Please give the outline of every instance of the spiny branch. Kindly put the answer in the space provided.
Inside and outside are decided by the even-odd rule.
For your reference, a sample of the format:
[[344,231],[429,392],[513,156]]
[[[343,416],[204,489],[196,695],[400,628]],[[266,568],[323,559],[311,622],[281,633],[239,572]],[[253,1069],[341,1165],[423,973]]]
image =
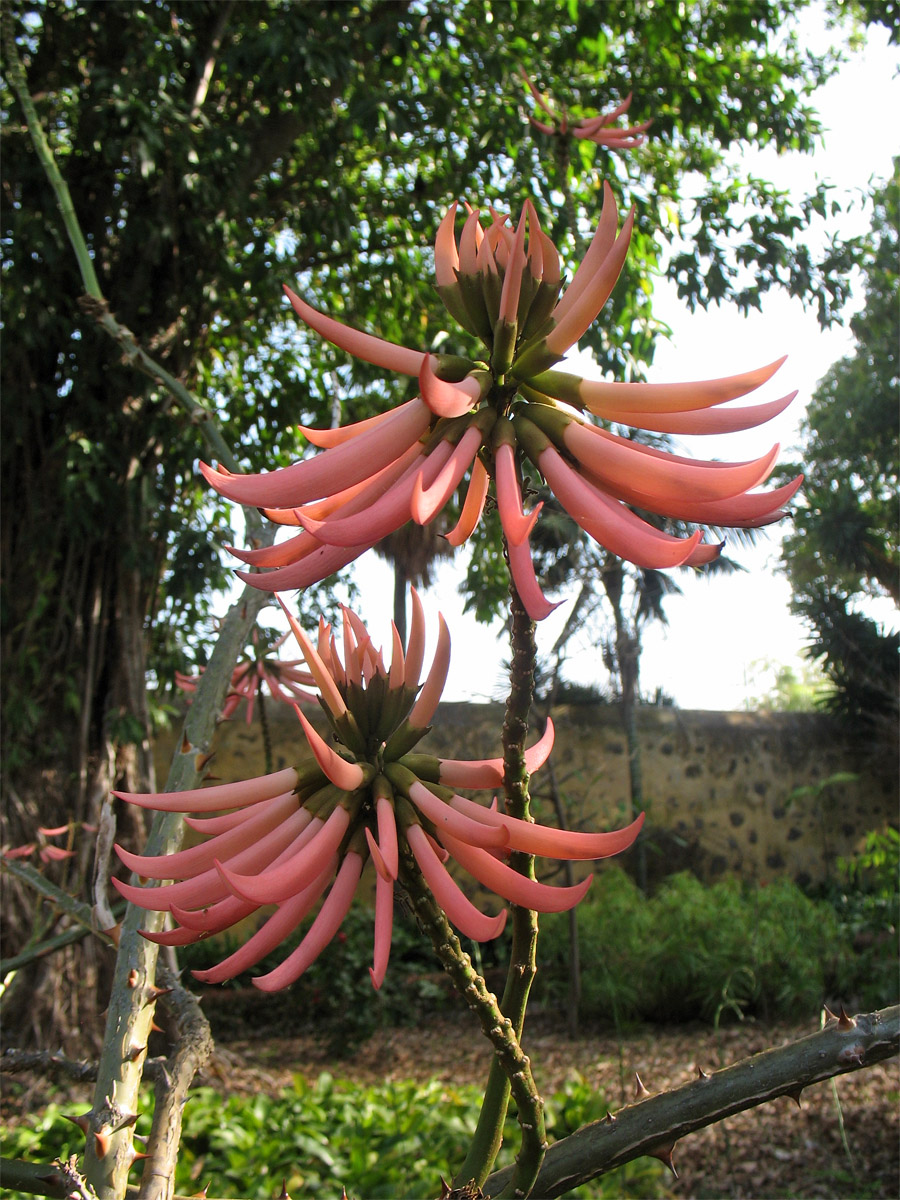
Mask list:
[[[549,1147],[532,1193],[549,1200],[643,1155],[652,1155],[670,1163],[674,1145],[684,1136],[734,1114],[782,1096],[791,1096],[799,1105],[802,1089],[827,1079],[866,1067],[900,1054],[900,1006],[854,1017],[830,1015],[823,1029],[786,1046],[766,1051],[711,1074],[701,1076],[678,1088],[639,1101],[586,1126]],[[491,1174],[484,1185],[484,1197],[500,1196],[512,1177],[512,1167]]]

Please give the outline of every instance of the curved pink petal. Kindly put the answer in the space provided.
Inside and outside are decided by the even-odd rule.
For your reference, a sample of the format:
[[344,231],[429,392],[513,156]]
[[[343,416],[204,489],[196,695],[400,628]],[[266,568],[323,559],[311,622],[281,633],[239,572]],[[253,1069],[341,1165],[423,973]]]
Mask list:
[[300,945],[272,972],[253,980],[254,986],[268,992],[279,990],[295,982],[333,939],[350,908],[362,870],[363,860],[356,852],[350,851],[345,856],[333,885],[312,925]]
[[496,474],[496,489],[498,510],[503,530],[509,543],[518,546],[529,537],[541,510],[542,503],[538,504],[530,514],[524,515],[521,493],[515,463],[515,452],[511,443],[503,442],[494,451]]
[[654,528],[633,513],[623,504],[595,488],[567,464],[551,445],[538,456],[538,464],[548,484],[571,517],[595,540],[621,558],[648,569],[666,569],[682,564],[701,540],[699,532],[686,539],[674,538]]
[[552,318],[556,326],[564,320],[587,290],[615,246],[618,226],[618,212],[614,193],[608,181],[604,181],[602,192],[601,215],[591,242],[570,283],[552,312]]
[[389,370],[412,376],[417,375],[424,354],[395,344],[347,326],[309,306],[287,286],[283,284],[283,289],[296,313],[303,322],[328,341],[358,358]]
[[438,642],[430,671],[419,695],[408,717],[409,725],[420,730],[429,724],[437,708],[446,682],[450,661],[450,633],[442,614],[438,614],[439,626]]
[[296,639],[308,667],[321,694],[322,699],[329,710],[336,717],[342,716],[347,710],[346,703],[333,678],[312,642],[279,596],[278,601],[288,621],[291,631]]
[[779,449],[778,445],[756,460],[744,463],[712,463],[680,461],[673,456],[651,456],[642,453],[635,443],[572,419],[566,426],[563,436],[565,447],[576,460],[586,467],[604,488],[635,504],[647,506],[646,501],[665,506],[669,502],[677,502],[685,496],[701,501],[716,501],[731,498],[761,484],[773,470]]
[[488,492],[490,477],[480,458],[476,457],[473,462],[469,486],[458,523],[445,537],[447,542],[454,547],[461,545],[470,537],[477,525],[482,513]]
[[290,793],[262,803],[244,812],[245,820],[235,827],[219,834],[202,844],[168,854],[145,856],[134,854],[117,845],[114,848],[119,858],[127,868],[142,877],[160,879],[185,879],[211,867],[215,858],[229,858],[238,851],[244,849],[281,824],[298,806],[297,798]]
[[330,781],[342,790],[351,792],[362,786],[366,777],[362,767],[356,762],[349,762],[327,745],[302,712],[298,705],[294,705],[295,710],[318,765]]
[[[350,440],[382,423],[392,415],[398,409],[391,409],[362,420],[348,424],[327,429],[321,429],[302,425],[298,427],[310,443],[321,449],[330,448]],[[414,398],[397,408],[405,408],[415,405],[416,402]]]
[[554,355],[561,356],[574,345],[593,322],[608,298],[621,272],[627,253],[633,228],[635,213],[633,208],[627,216],[614,245],[598,267],[575,302],[561,318],[556,311],[553,318],[556,323],[545,339],[546,349]]
[[561,829],[520,820],[481,805],[462,796],[454,796],[450,803],[454,809],[492,826],[505,828],[509,834],[509,849],[550,858],[583,861],[605,858],[621,853],[632,845],[644,823],[643,813],[627,826],[619,830],[595,833]]
[[312,908],[326,887],[335,870],[338,858],[334,855],[317,877],[300,893],[281,904],[273,915],[237,950],[211,969],[191,971],[195,978],[204,983],[220,983],[249,969],[274,950],[299,924]]
[[542,912],[555,912],[566,911],[576,906],[584,897],[592,881],[590,874],[581,884],[570,887],[558,887],[550,886],[528,878],[497,860],[493,855],[456,839],[449,835],[442,835],[442,839],[453,858],[474,878],[500,896],[520,906]]
[[[334,493],[320,500],[287,509],[262,509],[263,515],[276,523],[293,526],[301,526],[301,516],[321,520],[340,509],[343,515],[349,515],[366,507],[386,492],[403,474],[420,452],[419,444],[415,443],[389,464],[358,483]],[[239,551],[229,545],[228,550],[243,561],[258,566],[269,566],[280,565],[293,559],[284,557],[283,548],[287,543],[248,551]]]
[[550,602],[543,594],[535,576],[529,541],[527,538],[518,545],[508,543],[508,552],[510,572],[518,594],[530,618],[534,621],[541,621],[558,607],[562,602]]
[[388,874],[392,879],[396,879],[399,871],[399,854],[397,833],[393,805],[385,796],[378,796],[376,803],[376,816],[378,832],[379,846]]
[[484,388],[481,382],[472,375],[466,376],[462,381],[451,383],[439,378],[434,372],[430,355],[426,355],[418,375],[421,397],[432,413],[439,417],[450,418],[461,416],[472,410],[481,399],[484,393]]
[[365,542],[352,547],[316,545],[314,549],[301,560],[271,571],[261,573],[239,570],[235,572],[236,577],[258,590],[272,592],[305,588],[326,578],[371,548],[374,542]]
[[420,826],[412,824],[406,831],[407,840],[425,879],[434,897],[452,923],[465,935],[476,941],[489,941],[499,936],[505,926],[507,914],[505,910],[495,917],[490,917],[479,911],[463,893],[447,872]]
[[[499,787],[502,783],[504,774],[504,764],[501,758],[478,760],[459,760],[439,759],[439,782],[450,787],[483,788]],[[555,730],[552,721],[548,716],[544,733],[538,741],[524,752],[526,769],[531,775],[547,761],[554,742]],[[481,807],[476,805],[480,812]]]
[[295,788],[299,778],[294,768],[286,768],[272,774],[244,781],[185,791],[151,794],[138,794],[116,791],[112,793],[118,798],[132,804],[161,811],[184,812],[214,812],[223,809],[255,804],[278,796]]
[[507,845],[508,837],[499,825],[491,826],[475,820],[458,811],[432,793],[425,784],[418,781],[409,786],[409,798],[434,826],[439,836],[448,831],[457,837],[485,848],[501,848]]
[[378,876],[376,880],[374,938],[374,953],[373,966],[370,970],[370,975],[374,988],[378,990],[383,982],[388,964],[392,938],[393,914],[393,897],[394,885],[391,879]]
[[442,438],[429,454],[422,453],[413,461],[400,478],[388,491],[363,511],[346,517],[335,516],[320,522],[298,514],[301,524],[320,541],[328,545],[347,546],[358,544],[361,539],[378,541],[404,524],[411,517],[411,504],[417,481],[421,475],[426,487],[430,486],[452,454],[454,448],[449,441]]
[[481,431],[475,424],[467,429],[440,472],[428,488],[424,488],[422,472],[417,477],[410,505],[412,518],[418,525],[427,525],[441,510],[456,490],[464,474],[472,463],[480,448],[483,440]]
[[535,387],[546,394],[586,408],[596,415],[603,417],[608,409],[620,413],[633,412],[676,413],[694,411],[715,406],[741,397],[757,389],[770,379],[786,360],[786,354],[770,364],[728,377],[679,383],[630,383],[587,380],[561,371],[548,371],[531,381]]
[[252,874],[240,873],[222,863],[217,863],[217,868],[228,890],[239,897],[259,904],[280,903],[297,894],[317,877],[340,845],[350,823],[350,814],[340,803],[312,837],[289,859],[278,866]]
[[419,684],[424,656],[425,644],[425,622],[424,609],[417,590],[410,586],[410,630],[407,644],[405,660],[405,685],[410,688],[417,688]]
[[595,406],[592,411],[606,420],[656,432],[689,435],[716,435],[737,432],[757,427],[780,415],[796,397],[797,390],[777,400],[750,406],[731,408],[712,407],[688,412],[658,413],[647,411],[624,412]]
[[414,402],[391,412],[383,422],[352,440],[285,467],[264,474],[228,475],[201,462],[200,468],[208,482],[226,498],[257,507],[294,507],[352,486],[387,466],[425,433],[432,421],[432,414],[424,402]]
[[435,279],[438,287],[454,287],[457,283],[457,273],[460,265],[455,236],[455,220],[458,204],[454,201],[439,225],[435,241]]

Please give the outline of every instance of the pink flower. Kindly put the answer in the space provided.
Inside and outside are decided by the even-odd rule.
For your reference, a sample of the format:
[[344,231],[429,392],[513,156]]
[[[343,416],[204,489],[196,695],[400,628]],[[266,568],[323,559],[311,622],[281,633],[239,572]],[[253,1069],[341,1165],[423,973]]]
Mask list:
[[[243,700],[247,701],[245,719],[251,725],[257,694],[262,695],[264,683],[273,697],[283,703],[294,704],[298,702],[314,703],[317,697],[303,688],[314,687],[313,677],[301,667],[300,660],[286,661],[273,657],[273,653],[284,643],[289,634],[285,634],[268,644],[260,641],[260,630],[255,627],[252,632],[253,652],[243,654],[232,673],[230,690],[226,697],[222,712],[222,720],[229,720]],[[194,692],[205,667],[201,666],[196,676],[189,676],[177,671],[175,678],[177,687],[188,693]]]
[[[122,896],[144,909],[170,912],[179,924],[174,930],[144,935],[162,944],[183,945],[222,931],[270,904],[277,908],[239,949],[211,970],[194,972],[204,982],[221,982],[255,965],[288,937],[325,896],[303,940],[277,969],[253,981],[265,991],[293,984],[339,931],[369,859],[376,872],[373,985],[380,988],[387,968],[391,940],[394,885],[412,857],[449,919],[465,934],[481,942],[499,935],[507,914],[486,915],[468,899],[444,864],[449,856],[482,885],[508,901],[545,912],[572,908],[585,895],[591,876],[574,887],[553,887],[517,873],[502,860],[512,850],[562,859],[591,860],[619,853],[633,843],[643,819],[612,833],[579,833],[521,821],[458,794],[457,788],[496,788],[503,780],[502,760],[457,761],[413,751],[430,726],[449,667],[449,635],[442,617],[435,657],[423,684],[419,686],[425,639],[424,613],[415,592],[409,642],[404,648],[395,628],[389,667],[358,616],[344,608],[340,650],[335,632],[322,620],[315,646],[289,613],[288,618],[320,693],[332,736],[323,739],[297,707],[296,711],[313,755],[311,761],[259,778],[187,792],[149,795],[114,793],[122,799],[152,809],[188,812],[187,825],[208,838],[202,844],[168,855],[146,858],[115,847],[124,865],[147,879],[175,881],[142,888],[113,879]],[[552,747],[553,729],[549,721],[545,735],[525,753],[529,773],[541,767]]]
[[714,527],[755,527],[780,519],[803,477],[768,492],[756,490],[772,471],[779,447],[751,462],[724,463],[696,461],[644,446],[605,426],[625,426],[673,434],[725,433],[752,428],[779,414],[796,394],[744,408],[727,404],[765,384],[784,360],[722,379],[672,385],[589,381],[556,366],[590,326],[611,293],[626,256],[634,218],[632,210],[620,227],[613,191],[605,184],[601,218],[583,261],[562,295],[559,255],[527,200],[515,229],[493,208],[484,226],[477,210],[469,209],[457,240],[455,203],[440,224],[435,245],[436,287],[449,312],[483,348],[480,358],[443,357],[405,348],[343,325],[316,310],[289,289],[284,289],[300,319],[323,337],[369,363],[418,377],[420,395],[398,408],[339,430],[306,429],[306,436],[322,452],[282,469],[259,475],[234,475],[202,464],[205,477],[223,496],[261,508],[268,518],[299,531],[272,547],[232,553],[257,570],[237,574],[255,587],[274,591],[308,586],[344,566],[408,520],[429,524],[469,476],[461,516],[447,540],[456,547],[470,536],[480,518],[492,479],[514,582],[532,619],[541,619],[555,607],[542,594],[534,574],[528,539],[540,508],[524,511],[525,466],[547,483],[568,513],[587,533],[618,556],[647,569],[706,564],[718,556],[722,544],[703,542],[699,529],[688,537],[672,537],[634,510]]
[[542,133],[560,137],[571,136],[581,140],[588,140],[611,149],[632,149],[642,145],[646,139],[642,136],[653,122],[649,120],[638,125],[626,128],[611,126],[611,122],[628,111],[632,98],[632,92],[606,114],[570,120],[565,109],[559,110],[546,96],[539,92],[525,71],[521,67],[519,72],[526,84],[537,106],[549,120],[540,120],[529,114],[529,122]]

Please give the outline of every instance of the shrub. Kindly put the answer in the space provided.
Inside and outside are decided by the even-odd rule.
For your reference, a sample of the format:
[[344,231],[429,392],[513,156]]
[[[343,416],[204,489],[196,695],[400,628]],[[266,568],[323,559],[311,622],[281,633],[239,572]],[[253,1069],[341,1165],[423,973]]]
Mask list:
[[[700,1018],[716,1023],[727,1017],[793,1015],[822,1004],[837,976],[842,957],[851,949],[831,906],[808,899],[795,884],[783,879],[764,886],[750,887],[730,878],[707,887],[687,872],[669,877],[652,897],[645,897],[617,865],[604,869],[578,911],[582,969],[582,1015],[621,1024],[636,1020],[683,1021]],[[566,970],[566,930],[563,917],[544,917],[544,970],[538,978],[538,996],[548,1000],[560,996],[568,985]]]

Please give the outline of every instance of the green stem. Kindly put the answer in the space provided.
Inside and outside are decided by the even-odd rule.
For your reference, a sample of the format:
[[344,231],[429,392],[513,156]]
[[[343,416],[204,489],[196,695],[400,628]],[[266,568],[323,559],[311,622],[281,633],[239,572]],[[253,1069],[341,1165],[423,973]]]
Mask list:
[[[504,784],[507,812],[520,819],[530,820],[530,803],[524,747],[532,698],[536,652],[533,624],[515,588],[510,584],[510,609],[512,658],[509,693],[503,729]],[[490,1069],[479,1119],[467,1157],[455,1180],[457,1186],[474,1178],[480,1185],[491,1171],[502,1142],[503,1128],[510,1095],[510,1080],[496,1057]],[[536,912],[513,904],[511,957],[501,1007],[510,1020],[517,1039],[521,1039],[528,997],[536,971],[536,953],[538,929]],[[534,878],[533,857],[517,851],[510,856],[510,865],[530,878]]]
[[[503,1074],[517,1105],[517,1115],[522,1133],[522,1143],[512,1178],[503,1194],[512,1197],[524,1197],[528,1195],[542,1163],[547,1147],[542,1099],[537,1091],[528,1057],[523,1053],[512,1021],[503,1014],[494,995],[488,991],[484,979],[476,971],[427,885],[408,847],[403,845],[400,880],[409,893],[418,920],[430,938],[439,959],[466,1003],[478,1017],[484,1033],[494,1048],[494,1063]],[[474,1179],[479,1186],[482,1181],[470,1175],[464,1178],[465,1184]]]
[[[134,335],[112,315],[99,283],[87,243],[80,226],[70,192],[47,139],[28,89],[25,73],[16,45],[13,20],[8,6],[4,4],[2,14],[2,31],[8,63],[7,73],[21,105],[33,145],[55,195],[65,229],[75,254],[86,295],[80,299],[81,308],[120,345],[125,360],[167,388],[199,428],[213,456],[230,471],[239,471],[239,467],[208,409],[186,388],[140,347]],[[248,532],[256,534],[261,527],[260,515],[251,509],[246,511]]]

